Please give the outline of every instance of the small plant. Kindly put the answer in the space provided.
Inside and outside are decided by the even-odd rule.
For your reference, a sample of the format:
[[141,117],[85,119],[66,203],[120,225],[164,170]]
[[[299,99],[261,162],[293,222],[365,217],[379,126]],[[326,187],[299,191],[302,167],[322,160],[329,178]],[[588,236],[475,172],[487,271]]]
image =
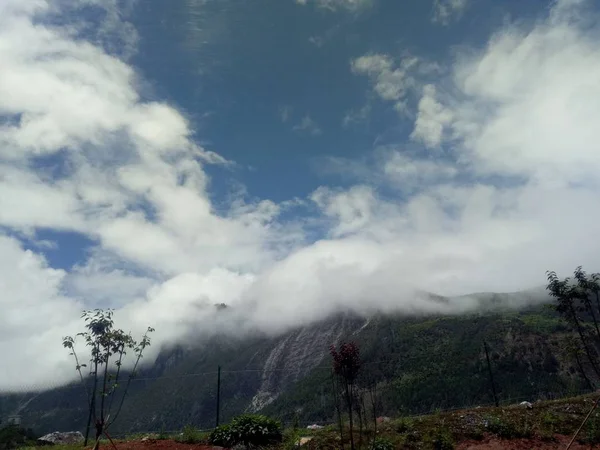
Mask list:
[[291,450],[296,448],[301,437],[301,431],[296,427],[286,430],[283,434],[283,450]]
[[532,436],[533,432],[533,426],[527,421],[517,424],[499,417],[489,417],[487,428],[492,433],[503,439],[527,438]]
[[393,443],[387,439],[383,438],[376,438],[373,444],[372,450],[394,450],[395,447]]
[[207,442],[207,435],[190,425],[186,425],[183,430],[181,436],[178,441],[189,444]]
[[465,437],[469,438],[470,439],[479,441],[484,439],[484,432],[482,428],[479,426],[477,426],[465,432]]
[[590,418],[586,424],[584,429],[585,434],[578,440],[582,444],[587,444],[591,445],[600,443],[600,417],[596,414],[594,417]]
[[397,432],[401,434],[409,432],[413,428],[414,424],[413,420],[409,418],[401,418],[396,422],[395,427]]
[[231,424],[225,424],[217,427],[212,431],[209,437],[209,442],[213,445],[229,448],[234,446],[237,442],[236,443],[237,434],[233,432]]
[[546,411],[543,415],[540,420],[539,427],[539,435],[542,440],[547,441],[555,441],[554,435],[557,431],[556,430],[557,425],[559,421],[557,417],[552,413],[550,411]]
[[234,419],[231,423],[217,427],[210,435],[209,442],[213,445],[225,447],[231,447],[242,444],[247,448],[260,447],[271,445],[282,441],[281,424],[277,421],[262,415],[257,415],[245,414]]
[[436,427],[432,432],[432,433],[425,437],[425,442],[429,445],[432,450],[454,450],[454,442],[453,437],[449,429],[445,427]]

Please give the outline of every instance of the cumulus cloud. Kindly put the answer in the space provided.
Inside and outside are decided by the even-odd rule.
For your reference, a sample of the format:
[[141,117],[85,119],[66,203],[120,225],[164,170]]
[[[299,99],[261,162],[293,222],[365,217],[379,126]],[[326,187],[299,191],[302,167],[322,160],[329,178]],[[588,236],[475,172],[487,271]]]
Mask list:
[[[3,119],[0,129],[0,226],[14,235],[30,236],[34,241],[37,230],[81,233],[95,245],[93,256],[70,271],[49,269],[43,254],[24,249],[13,238],[2,242],[12,250],[2,252],[6,266],[28,260],[21,278],[4,271],[1,276],[9,296],[1,302],[11,326],[3,327],[2,348],[30,345],[27,355],[45,354],[35,368],[21,356],[11,364],[11,373],[0,378],[0,386],[15,388],[15,383],[37,383],[44,378],[63,377],[65,372],[56,372],[56,361],[63,361],[58,330],[77,320],[82,307],[107,306],[153,305],[150,292],[184,273],[209,272],[217,266],[233,272],[257,270],[291,241],[287,234],[280,241],[278,227],[268,227],[281,208],[269,201],[246,203],[239,198],[224,215],[215,214],[206,190],[208,180],[203,165],[229,163],[218,155],[205,151],[191,139],[192,131],[186,119],[169,104],[144,100],[135,71],[97,41],[95,33],[90,40],[80,33],[87,28],[75,20],[64,26],[53,20],[61,4],[34,0],[3,2],[0,17],[0,58],[4,64],[0,76],[0,113]],[[179,335],[178,327],[167,322],[160,327],[160,314],[149,319],[165,342]],[[16,325],[31,322],[39,334],[31,334],[32,327]],[[28,307],[19,301],[29,290]],[[33,317],[46,308],[55,312]],[[129,317],[149,317],[137,312]],[[132,329],[144,330],[142,323]],[[110,10],[111,1],[102,4]],[[124,323],[138,324],[132,319]]]
[[433,148],[439,147],[442,140],[443,131],[445,126],[449,124],[452,119],[452,113],[438,102],[436,100],[436,88],[432,85],[426,85],[423,89],[423,94],[418,106],[418,113],[413,132],[412,131],[411,138],[422,142],[426,147]]
[[348,181],[373,186],[383,186],[407,193],[413,193],[427,188],[434,184],[447,183],[466,169],[459,162],[444,158],[439,153],[428,157],[420,153],[411,152],[406,148],[382,147],[376,149],[365,157],[358,159],[353,159],[341,157],[327,157],[315,159],[315,168],[321,175],[326,176],[334,175],[342,177]]
[[409,55],[397,59],[388,54],[376,53],[369,53],[351,60],[351,69],[354,74],[369,76],[375,95],[382,100],[394,103],[394,107],[402,117],[410,116],[409,102],[413,96],[423,88],[424,81],[434,75],[438,75],[441,71],[441,66],[425,59]]
[[[343,308],[365,313],[378,309],[412,312],[463,312],[476,306],[468,297],[442,304],[418,293],[426,290],[451,297],[478,291],[511,291],[541,284],[545,270],[571,271],[578,263],[597,271],[600,249],[596,237],[600,210],[598,177],[600,157],[594,146],[599,139],[600,55],[596,45],[599,29],[583,11],[586,2],[559,1],[547,17],[526,28],[508,25],[497,31],[483,50],[456,58],[447,77],[422,81],[438,69],[408,61],[397,63],[387,55],[370,54],[353,62],[353,71],[368,76],[381,99],[395,105],[409,102],[407,92],[417,96],[413,139],[359,161],[338,160],[339,165],[352,164],[359,179],[348,188],[317,186],[309,198],[280,204],[266,200],[248,201],[239,195],[219,211],[211,201],[206,164],[228,164],[196,143],[191,125],[173,105],[144,98],[135,70],[100,41],[46,19],[56,6],[41,0],[5,0],[0,6],[0,98],[0,225],[1,349],[7,369],[0,376],[0,388],[19,389],[71,379],[73,371],[59,342],[64,334],[78,332],[80,309],[103,305],[117,307],[117,324],[138,333],[150,324],[157,329],[152,351],[191,332],[260,330],[274,332],[315,320]],[[90,241],[85,258],[70,268],[52,268],[41,246],[28,248],[39,230],[78,233]],[[284,220],[281,214],[293,206],[317,212]],[[223,302],[231,305],[232,314],[215,316],[211,305]]]

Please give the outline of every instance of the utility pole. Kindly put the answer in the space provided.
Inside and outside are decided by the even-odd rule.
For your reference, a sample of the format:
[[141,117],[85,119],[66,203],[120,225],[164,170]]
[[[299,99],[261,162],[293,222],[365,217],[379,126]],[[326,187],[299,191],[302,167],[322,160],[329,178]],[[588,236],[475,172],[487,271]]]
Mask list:
[[218,427],[220,422],[220,401],[221,379],[221,367],[219,364],[218,368],[217,377],[217,385],[216,406],[216,427]]
[[495,404],[496,407],[499,407],[499,403],[496,391],[495,382],[494,384],[493,374],[490,361],[488,347],[486,341],[484,340],[483,342],[486,356],[487,364],[492,391]]

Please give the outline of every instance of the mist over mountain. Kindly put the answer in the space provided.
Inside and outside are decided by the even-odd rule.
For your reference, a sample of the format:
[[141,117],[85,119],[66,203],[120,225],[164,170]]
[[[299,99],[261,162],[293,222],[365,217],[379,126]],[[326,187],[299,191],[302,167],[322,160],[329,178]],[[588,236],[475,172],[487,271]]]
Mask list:
[[[483,345],[484,339],[490,348],[494,374],[502,401],[511,402],[521,399],[553,398],[583,392],[588,388],[565,344],[569,333],[561,319],[544,305],[547,298],[542,291],[507,294],[480,294],[471,297],[478,309],[462,314],[407,313],[375,312],[363,315],[348,311],[279,333],[268,333],[255,329],[236,334],[225,328],[215,333],[192,335],[180,343],[162,347],[157,356],[148,361],[133,382],[121,417],[115,425],[114,433],[142,431],[179,430],[188,423],[201,428],[209,428],[215,423],[217,370],[221,366],[221,419],[225,420],[244,412],[260,412],[272,415],[286,422],[299,420],[304,423],[333,421],[334,408],[332,402],[329,345],[351,340],[359,344],[363,364],[359,385],[365,388],[375,381],[380,393],[380,413],[390,415],[426,412],[436,408],[449,408],[488,403],[492,400]],[[78,383],[42,392],[6,394],[0,396],[0,418],[19,413],[27,424],[42,432],[58,429],[82,429],[87,417],[84,389]],[[224,324],[235,314],[234,308],[220,306],[214,318]],[[431,301],[445,303],[453,300],[437,297]]]

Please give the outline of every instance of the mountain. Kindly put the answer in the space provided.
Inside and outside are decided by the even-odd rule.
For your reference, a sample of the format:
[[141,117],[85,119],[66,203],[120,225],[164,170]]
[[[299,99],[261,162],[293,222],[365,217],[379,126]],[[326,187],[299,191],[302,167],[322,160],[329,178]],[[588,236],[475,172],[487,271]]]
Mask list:
[[[332,421],[335,409],[328,349],[331,344],[352,340],[359,344],[363,364],[358,385],[366,392],[367,386],[376,388],[378,413],[382,415],[412,414],[462,406],[491,403],[493,399],[483,342],[487,342],[494,380],[499,398],[504,402],[564,396],[586,391],[586,383],[571,355],[565,350],[568,330],[557,314],[543,304],[545,294],[536,292],[513,294],[477,294],[468,298],[478,301],[479,312],[475,314],[412,316],[379,313],[363,316],[346,312],[274,337],[257,332],[243,337],[219,335],[163,349],[152,366],[140,372],[132,383],[127,401],[113,430],[116,434],[143,431],[176,431],[188,424],[201,428],[214,426],[216,413],[217,371],[221,366],[221,423],[245,411],[262,412],[289,422],[311,423]],[[0,396],[0,418],[19,411],[24,424],[40,432],[59,430],[83,430],[87,416],[83,391],[80,385],[71,385],[38,394],[14,394]],[[518,303],[531,305],[518,310],[513,309]],[[457,301],[439,297],[439,301]]]

